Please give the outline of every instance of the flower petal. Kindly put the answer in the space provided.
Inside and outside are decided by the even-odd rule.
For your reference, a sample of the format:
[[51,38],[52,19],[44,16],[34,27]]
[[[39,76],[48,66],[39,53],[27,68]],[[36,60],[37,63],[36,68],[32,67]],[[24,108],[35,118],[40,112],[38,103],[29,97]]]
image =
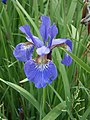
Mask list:
[[25,62],[30,59],[32,58],[32,54],[34,49],[34,46],[32,44],[26,45],[25,43],[21,43],[17,45],[13,52],[13,53],[16,58],[17,59],[21,61]]
[[57,71],[56,67],[53,63],[52,61],[47,62],[49,63],[43,64],[38,64],[34,62],[36,61],[32,60],[30,60],[26,62],[24,66],[24,70],[27,77],[29,81],[33,82],[37,88],[45,87],[47,83],[50,84],[51,84],[52,80],[54,80],[57,76]]
[[[65,43],[68,46],[67,49],[68,51],[70,51],[70,52],[72,51],[72,41],[68,39],[66,39],[66,42]],[[69,48],[68,47],[69,47]]]
[[[38,48],[44,45],[43,41],[41,41],[38,37],[34,36],[33,37],[35,40],[37,45],[37,49]],[[32,41],[30,37],[26,37],[26,38],[29,42],[33,42]]]
[[[30,38],[31,39],[30,42],[32,42],[38,49],[38,47],[40,43],[40,39],[38,42],[37,39],[34,37],[33,36],[30,31],[30,26],[29,25],[25,25],[18,28],[22,31],[22,32],[26,34],[26,38]],[[38,39],[39,39],[39,38],[38,37]]]
[[[51,49],[58,46],[65,46],[66,50],[70,52],[72,52],[72,41],[68,39],[53,39]],[[67,54],[66,53],[62,61],[61,62],[61,63],[67,65],[65,66],[69,66],[72,62],[72,58]]]
[[6,4],[7,0],[2,0],[3,3]]
[[68,39],[53,39],[52,43],[52,47],[51,45],[52,49],[54,47],[56,47],[60,45],[60,47],[63,43],[64,44],[69,47],[69,50],[70,48],[72,52],[72,41]]
[[41,16],[42,23],[40,27],[40,33],[44,41],[44,43],[48,40],[49,32],[48,32],[50,25],[50,18],[46,16]]
[[69,66],[72,62],[72,58],[67,54],[65,54],[63,60],[62,59],[61,63],[67,66]]
[[53,38],[57,35],[58,31],[58,30],[55,24],[53,25],[49,28],[49,30],[50,40],[48,44],[48,47],[51,47]]
[[52,46],[56,46],[56,47],[61,44],[65,43],[67,39],[53,39],[52,44]]
[[44,46],[41,47],[36,50],[36,51],[38,55],[42,56],[46,54],[50,53],[50,49],[48,47]]
[[29,37],[31,33],[30,32],[30,26],[26,24],[27,25],[20,26],[19,28],[22,32],[26,34],[26,36],[28,36]]
[[[72,62],[72,58],[67,54],[65,54],[63,60],[62,59],[61,63],[67,66],[69,66]],[[69,41],[66,42],[68,46],[66,46],[66,50],[70,52],[72,52],[72,43]]]

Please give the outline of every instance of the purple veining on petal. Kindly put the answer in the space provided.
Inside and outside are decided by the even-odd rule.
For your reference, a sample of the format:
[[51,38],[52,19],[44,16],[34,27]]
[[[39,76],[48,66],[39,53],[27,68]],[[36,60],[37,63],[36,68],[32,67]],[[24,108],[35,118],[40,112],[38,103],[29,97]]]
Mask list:
[[[21,43],[17,45],[13,52],[14,56],[19,60],[25,62],[24,69],[26,75],[29,80],[30,81],[34,83],[37,88],[45,87],[47,83],[50,84],[52,83],[52,79],[53,81],[57,76],[57,71],[56,67],[52,61],[51,62],[52,55],[52,51],[54,47],[62,46],[66,48],[67,51],[72,52],[72,41],[68,39],[54,39],[54,38],[58,32],[58,30],[55,24],[54,23],[51,27],[50,24],[50,18],[46,16],[41,16],[42,23],[41,24],[40,29],[40,33],[43,39],[43,41],[42,41],[37,37],[33,35],[30,31],[30,26],[26,25],[20,27],[19,29],[24,33],[25,33],[26,37],[26,39],[30,42],[25,43]],[[72,58],[67,54],[66,53],[64,57],[61,62],[61,63],[67,66],[69,66],[72,62]],[[36,51],[38,55],[38,57],[33,60],[32,58],[32,54],[36,45]],[[27,44],[28,43],[30,44]]]
[[45,87],[47,83],[50,84],[51,84],[53,80],[57,77],[57,71],[56,67],[52,61],[47,62],[49,63],[43,64],[39,64],[35,63],[35,61],[34,60],[30,60],[26,62],[24,66],[24,70],[26,75],[29,80],[30,81],[34,83],[37,88]]
[[24,43],[19,43],[15,48],[13,52],[13,53],[17,60],[24,62],[25,62],[30,59],[32,58],[32,54],[34,49],[34,46],[31,44],[27,45]]

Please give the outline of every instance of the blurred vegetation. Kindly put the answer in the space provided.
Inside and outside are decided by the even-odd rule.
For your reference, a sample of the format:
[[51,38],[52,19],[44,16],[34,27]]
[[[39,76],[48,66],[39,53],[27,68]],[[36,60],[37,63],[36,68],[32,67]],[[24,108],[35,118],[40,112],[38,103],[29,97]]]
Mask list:
[[[0,119],[11,120],[68,120],[90,120],[90,77],[89,56],[87,62],[87,55],[83,57],[82,55],[85,49],[90,38],[87,31],[87,26],[81,25],[80,23],[82,16],[82,8],[84,4],[82,0],[20,0],[8,0],[6,5],[0,2]],[[58,76],[56,80],[54,80],[52,84],[44,88],[38,89],[32,83],[27,81],[23,68],[23,64],[15,59],[13,55],[13,50],[16,45],[21,42],[25,42],[26,40],[24,35],[20,33],[19,26],[26,24],[30,24],[32,33],[40,38],[39,30],[40,22],[41,24],[40,17],[42,15],[46,15],[50,17],[52,24],[53,22],[57,25],[59,32],[56,38],[68,38],[72,40],[73,44],[73,53],[69,55],[73,57],[73,62],[70,67],[66,67],[60,63],[60,61],[64,54],[63,49],[59,48],[55,48],[53,52],[53,60],[57,67],[58,71]],[[22,83],[19,82],[22,81]]]

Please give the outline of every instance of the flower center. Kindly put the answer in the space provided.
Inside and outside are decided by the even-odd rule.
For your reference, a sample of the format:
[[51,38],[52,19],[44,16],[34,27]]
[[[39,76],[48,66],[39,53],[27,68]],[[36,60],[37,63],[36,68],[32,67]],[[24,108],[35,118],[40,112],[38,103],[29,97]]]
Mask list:
[[47,55],[43,55],[45,56],[40,56],[36,58],[36,62],[37,64],[41,64],[41,65],[45,64],[50,60],[47,59]]

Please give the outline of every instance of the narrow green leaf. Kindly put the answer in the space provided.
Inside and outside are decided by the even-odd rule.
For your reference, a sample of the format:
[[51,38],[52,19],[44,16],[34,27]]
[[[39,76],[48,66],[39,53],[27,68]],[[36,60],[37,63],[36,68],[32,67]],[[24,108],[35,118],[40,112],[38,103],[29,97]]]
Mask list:
[[[20,1],[16,0],[16,4],[19,8],[20,10],[21,8],[22,13],[26,16],[34,28],[37,33],[37,35],[38,35],[40,39],[42,39],[40,35],[39,31],[36,25],[30,16],[22,6],[19,2]],[[15,4],[15,1],[12,2]]]
[[55,48],[55,53],[58,59],[58,66],[61,66],[59,67],[58,67],[60,72],[62,76],[64,87],[65,93],[65,97],[67,100],[67,97],[70,101],[70,88],[67,75],[64,65],[60,63],[61,57],[59,52],[57,48]]
[[48,0],[46,6],[44,14],[45,16],[46,14],[47,16],[48,12],[49,0]]
[[77,4],[77,0],[72,0],[68,13],[67,18],[67,22],[70,23],[72,22],[72,17],[73,19],[74,14]]
[[18,92],[30,102],[40,113],[40,107],[38,101],[27,91],[23,88],[15,84],[4,80],[0,78],[0,82],[1,81],[11,87]]
[[61,59],[61,57],[58,49],[56,47],[55,49],[55,53],[58,59],[57,61],[58,63],[58,68],[62,76],[62,82],[63,80],[65,94],[66,106],[67,111],[71,119],[75,119],[74,118],[70,110],[71,108],[71,103],[70,92],[70,88],[68,79],[67,74],[65,68],[65,66],[64,65],[60,63]]
[[64,110],[66,106],[65,102],[61,103],[54,107],[42,120],[55,120],[62,112],[62,110]]
[[22,23],[22,25],[25,24],[27,24],[27,22],[24,16],[21,11],[16,5],[15,3],[14,5],[19,15],[20,19]]
[[53,86],[49,84],[49,86],[56,95],[61,102],[63,102],[63,99],[61,97],[53,87]]
[[86,120],[86,119],[88,116],[89,114],[90,116],[90,105],[83,115],[81,119],[82,120]]
[[60,49],[62,49],[71,56],[74,61],[78,64],[85,70],[89,73],[90,73],[90,67],[79,58],[66,50],[62,48]]

